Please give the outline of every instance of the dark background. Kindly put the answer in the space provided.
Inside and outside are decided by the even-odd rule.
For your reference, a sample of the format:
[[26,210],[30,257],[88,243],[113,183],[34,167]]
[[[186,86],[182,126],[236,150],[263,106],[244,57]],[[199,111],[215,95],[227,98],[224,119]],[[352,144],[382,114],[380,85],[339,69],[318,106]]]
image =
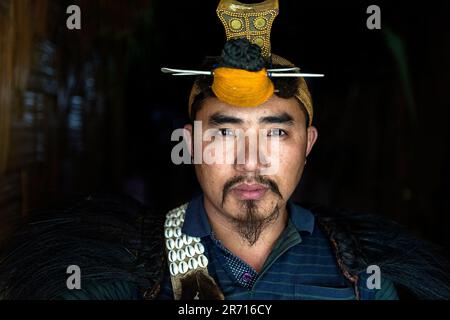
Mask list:
[[[224,30],[215,13],[218,1],[112,1],[0,0],[0,183],[0,227],[4,238],[18,217],[26,219],[31,209],[61,206],[79,196],[98,192],[127,193],[162,213],[186,201],[199,190],[192,167],[173,165],[170,158],[172,131],[187,122],[187,103],[192,79],[174,78],[160,73],[160,67],[197,68],[206,55],[219,55],[225,40]],[[302,181],[294,197],[296,201],[367,211],[384,215],[405,225],[422,237],[450,247],[449,141],[450,137],[450,3],[446,1],[429,1],[420,5],[404,1],[304,1],[280,0],[280,13],[272,30],[272,51],[294,62],[306,72],[327,74],[324,79],[307,80],[315,103],[315,125],[319,131],[319,139],[311,155]],[[66,27],[66,7],[71,4],[80,5],[82,12],[82,31],[69,31]],[[366,8],[372,4],[380,5],[382,14],[382,30],[368,30]]]

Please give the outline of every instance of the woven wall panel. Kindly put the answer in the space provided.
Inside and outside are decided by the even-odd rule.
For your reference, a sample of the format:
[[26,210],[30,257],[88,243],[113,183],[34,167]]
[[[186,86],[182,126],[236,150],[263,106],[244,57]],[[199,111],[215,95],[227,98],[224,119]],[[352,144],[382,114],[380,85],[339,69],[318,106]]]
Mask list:
[[[28,208],[29,183],[28,170],[29,166],[43,158],[45,153],[45,136],[42,124],[45,117],[45,95],[39,92],[29,92],[30,85],[29,75],[38,73],[46,67],[49,63],[39,69],[49,46],[40,46],[40,38],[45,34],[47,0],[0,0],[0,245],[7,236],[14,224],[18,222]],[[46,55],[52,59],[51,55]]]
[[0,8],[0,64],[1,68],[0,77],[0,174],[5,173],[9,146],[9,140],[11,113],[13,94],[14,49],[14,27],[12,19],[13,13],[13,5],[10,1],[0,0],[1,3]]
[[7,238],[10,232],[15,225],[20,222],[21,214],[21,205],[22,183],[21,175],[16,173],[14,174],[3,175],[0,179],[0,205],[1,211],[0,218],[0,245]]

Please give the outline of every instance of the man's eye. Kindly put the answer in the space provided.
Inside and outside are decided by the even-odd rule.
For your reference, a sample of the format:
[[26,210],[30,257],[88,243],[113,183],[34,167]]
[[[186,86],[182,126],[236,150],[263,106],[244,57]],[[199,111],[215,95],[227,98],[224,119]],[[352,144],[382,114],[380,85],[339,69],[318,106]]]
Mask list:
[[280,129],[272,129],[268,131],[268,136],[271,137],[279,137],[286,136],[287,134],[284,130]]
[[234,136],[234,131],[231,129],[219,129],[219,135],[222,136]]

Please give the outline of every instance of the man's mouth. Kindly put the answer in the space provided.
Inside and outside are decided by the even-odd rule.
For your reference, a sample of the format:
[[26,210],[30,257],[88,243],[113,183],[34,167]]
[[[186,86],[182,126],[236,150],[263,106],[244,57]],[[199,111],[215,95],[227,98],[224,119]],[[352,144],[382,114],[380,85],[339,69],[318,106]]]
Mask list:
[[241,184],[232,189],[232,194],[240,200],[260,200],[266,193],[269,189],[267,186],[259,184],[251,184],[253,185],[245,184]]

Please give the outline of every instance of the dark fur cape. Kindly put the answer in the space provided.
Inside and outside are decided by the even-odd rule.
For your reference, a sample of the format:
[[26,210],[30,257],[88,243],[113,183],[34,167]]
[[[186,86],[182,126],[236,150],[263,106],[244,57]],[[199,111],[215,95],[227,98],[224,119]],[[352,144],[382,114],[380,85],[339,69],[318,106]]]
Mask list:
[[[82,271],[83,288],[93,288],[104,283],[126,282],[137,289],[141,298],[154,299],[158,296],[159,288],[166,265],[163,234],[163,214],[156,215],[134,200],[122,197],[92,196],[65,210],[34,213],[31,221],[15,235],[0,259],[0,299],[61,299],[67,292],[66,282],[68,275],[65,270],[71,265],[78,265]],[[383,276],[393,281],[397,288],[404,288],[412,296],[422,299],[450,299],[450,284],[448,260],[431,244],[417,239],[397,224],[373,215],[315,207],[310,210],[316,215],[319,224],[329,236],[340,267],[347,278],[365,271],[368,265],[379,265]],[[131,298],[123,295],[100,293],[83,296],[94,299]],[[209,291],[217,290],[209,285],[202,286],[197,280],[192,282]],[[213,292],[204,292],[199,298],[220,296]]]
[[0,299],[58,299],[67,293],[66,281],[69,276],[66,272],[68,265],[78,265],[82,273],[82,287],[89,287],[89,283],[98,284],[114,281],[131,283],[140,289],[143,295],[151,296],[153,290],[161,280],[164,263],[163,248],[163,217],[152,216],[149,211],[137,202],[129,198],[102,196],[87,197],[71,208],[50,212],[35,212],[31,221],[15,236],[0,260]]
[[448,258],[442,249],[428,242],[419,239],[397,223],[377,215],[340,210],[334,210],[318,207],[313,207],[309,209],[314,213],[329,236],[338,261],[343,272],[352,275],[357,275],[366,271],[368,266],[373,265],[379,266],[383,276],[394,282],[396,288],[407,296],[422,299],[450,299],[450,266]]

